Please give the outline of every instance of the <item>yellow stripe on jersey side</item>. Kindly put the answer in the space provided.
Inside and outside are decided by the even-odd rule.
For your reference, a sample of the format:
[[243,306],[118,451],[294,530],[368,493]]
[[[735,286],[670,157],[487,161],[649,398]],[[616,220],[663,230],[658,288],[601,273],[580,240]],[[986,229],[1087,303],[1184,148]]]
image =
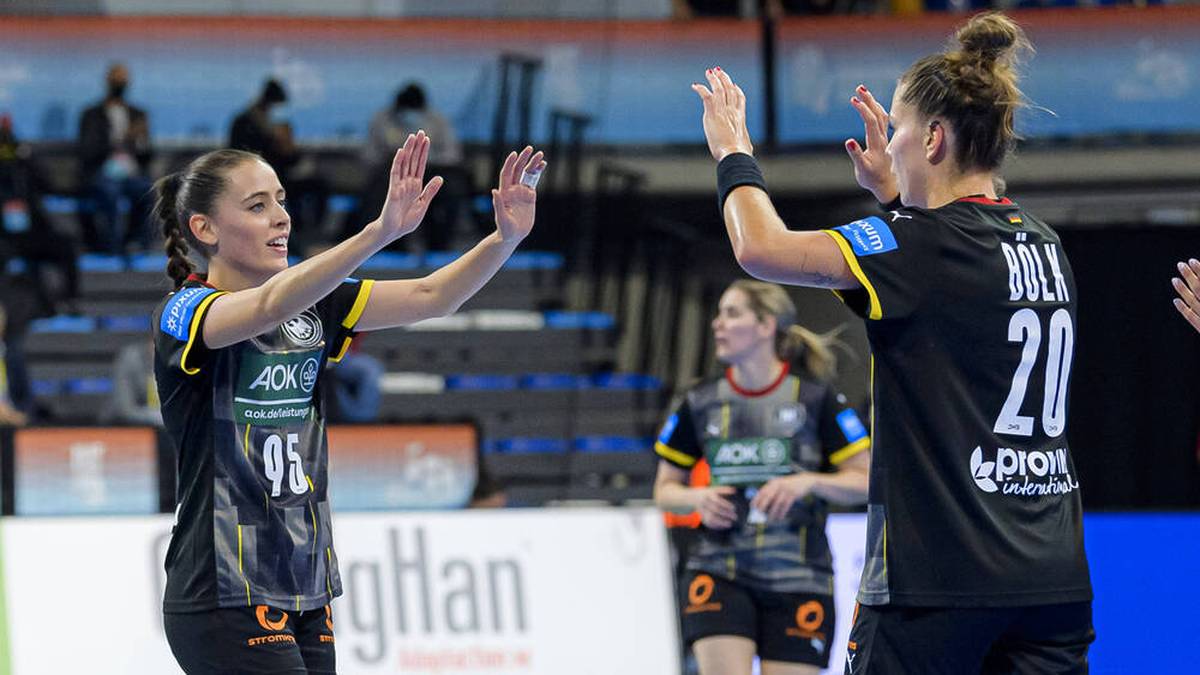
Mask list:
[[664,458],[684,467],[691,467],[696,463],[697,459],[680,451],[674,449],[659,440],[655,445],[655,450],[657,454]]
[[[868,318],[878,320],[882,318],[882,310],[877,293],[861,267],[848,241],[838,232],[831,230],[821,230],[831,236],[841,251],[843,256],[854,275],[867,291],[870,303]],[[843,296],[835,290],[835,295],[840,299],[844,300]]]
[[375,281],[370,279],[360,281],[360,289],[353,305],[341,325],[347,329],[353,329],[359,320],[366,306],[374,285]]
[[211,294],[203,299],[197,307],[193,315],[192,321],[189,327],[189,337],[180,360],[180,366],[184,373],[188,375],[195,375],[200,371],[199,367],[190,369],[186,365],[188,356],[195,341],[202,318],[213,301],[228,292],[221,291]]
[[835,466],[839,465],[848,459],[866,450],[870,447],[870,437],[864,437],[859,440],[845,446],[830,455],[830,463]]
[[252,606],[250,586],[245,576],[243,568],[243,550],[242,525],[237,525],[238,547],[238,558],[239,572],[242,576],[245,584],[247,599],[247,605]]

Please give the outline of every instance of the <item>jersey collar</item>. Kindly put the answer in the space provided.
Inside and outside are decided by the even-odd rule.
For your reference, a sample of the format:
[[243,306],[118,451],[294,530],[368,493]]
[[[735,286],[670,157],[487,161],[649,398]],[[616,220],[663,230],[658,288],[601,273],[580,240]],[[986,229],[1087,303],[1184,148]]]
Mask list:
[[738,385],[734,379],[732,367],[726,368],[725,377],[730,386],[737,394],[748,397],[760,397],[769,394],[773,391],[783,382],[790,372],[790,363],[785,361],[780,373],[776,379],[763,389],[755,390],[746,389]]
[[192,273],[187,277],[186,281],[199,283],[204,286],[215,290],[219,290],[207,281],[206,277],[196,273]]
[[973,195],[955,200],[955,203],[963,202],[997,206],[1010,206],[1015,204],[1009,198],[1005,197],[997,199],[992,199],[982,195]]

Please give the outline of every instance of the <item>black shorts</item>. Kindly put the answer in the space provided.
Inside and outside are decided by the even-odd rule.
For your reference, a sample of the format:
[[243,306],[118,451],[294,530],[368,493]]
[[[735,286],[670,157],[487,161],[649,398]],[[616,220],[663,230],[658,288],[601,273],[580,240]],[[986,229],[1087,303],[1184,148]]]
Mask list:
[[702,638],[728,635],[745,637],[755,641],[758,656],[764,660],[806,664],[824,667],[828,665],[835,618],[833,599],[830,595],[783,593],[761,591],[705,573],[692,572],[686,577],[681,600],[683,638],[688,645]]
[[956,675],[980,673],[987,675],[1016,675],[1030,673],[1042,675],[1085,675],[1088,671],[1087,651],[1094,637],[1091,602],[1010,608],[928,608],[885,606],[858,606],[847,646],[846,675]]
[[164,626],[167,639],[175,658],[187,675],[213,675],[308,674],[334,674],[336,669],[332,615],[330,606],[302,612],[287,611],[260,605],[255,607],[227,608],[191,613],[164,613]]

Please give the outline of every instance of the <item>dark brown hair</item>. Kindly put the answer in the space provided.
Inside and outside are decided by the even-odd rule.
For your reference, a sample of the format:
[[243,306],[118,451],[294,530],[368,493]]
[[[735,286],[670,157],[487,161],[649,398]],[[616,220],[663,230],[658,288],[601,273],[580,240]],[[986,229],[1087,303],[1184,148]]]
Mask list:
[[164,246],[168,259],[166,272],[178,289],[195,269],[188,257],[189,245],[208,258],[208,248],[194,237],[188,222],[193,213],[210,214],[213,210],[216,200],[227,187],[227,174],[233,168],[247,161],[262,159],[256,154],[240,150],[224,149],[207,153],[197,158],[182,170],[159,179],[154,186],[156,201],[153,213],[159,221],[165,242]]
[[901,100],[913,106],[925,117],[939,116],[948,119],[957,137],[956,159],[961,169],[996,170],[1019,139],[1014,128],[1014,112],[1026,103],[1018,85],[1018,76],[1015,66],[1021,52],[1033,50],[1021,27],[1004,15],[993,12],[977,14],[958,30],[955,36],[957,46],[919,60],[908,69],[899,81],[904,90]]

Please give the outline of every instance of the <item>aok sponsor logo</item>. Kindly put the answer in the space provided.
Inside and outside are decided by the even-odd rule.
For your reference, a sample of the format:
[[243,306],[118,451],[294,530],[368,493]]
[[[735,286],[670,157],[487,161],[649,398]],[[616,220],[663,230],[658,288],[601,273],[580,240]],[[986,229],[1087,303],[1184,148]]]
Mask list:
[[1067,450],[1063,448],[1046,451],[1028,451],[1009,448],[998,448],[994,460],[986,460],[982,448],[977,446],[971,454],[970,465],[973,480],[979,489],[987,493],[1000,492],[1005,495],[1028,496],[1056,495],[1069,493],[1079,488],[1079,484],[1072,476]]
[[262,390],[274,392],[301,390],[305,393],[311,393],[316,381],[318,364],[316,358],[310,358],[302,363],[265,365],[249,387],[250,391]]
[[728,442],[721,445],[718,449],[714,460],[716,464],[725,466],[754,465],[775,465],[785,462],[788,454],[787,449],[783,442],[776,439],[768,439],[761,441]]

